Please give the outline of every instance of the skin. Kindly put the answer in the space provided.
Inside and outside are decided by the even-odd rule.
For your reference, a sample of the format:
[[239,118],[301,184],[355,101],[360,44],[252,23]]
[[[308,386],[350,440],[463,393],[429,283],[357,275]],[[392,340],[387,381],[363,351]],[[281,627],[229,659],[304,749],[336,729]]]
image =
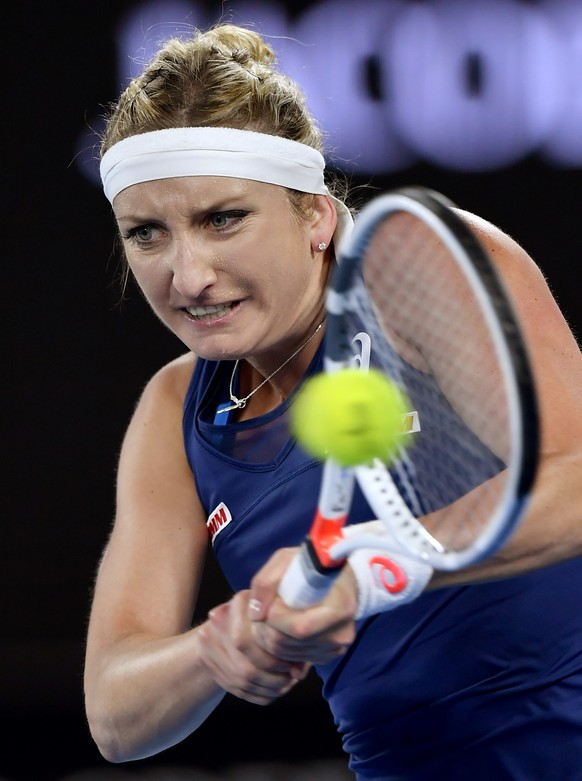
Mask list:
[[[162,368],[148,383],[128,427],[119,460],[115,524],[99,568],[88,631],[85,674],[86,712],[93,737],[104,757],[116,763],[152,755],[180,741],[198,727],[227,693],[264,706],[281,696],[306,675],[310,664],[327,661],[344,652],[354,637],[355,585],[348,566],[322,604],[303,611],[289,611],[276,595],[278,583],[295,549],[277,551],[254,578],[250,589],[215,607],[201,625],[191,628],[208,543],[203,512],[185,455],[181,429],[183,402],[196,355],[211,358],[240,358],[241,395],[249,393],[311,335],[323,317],[325,287],[332,253],[315,250],[321,240],[330,245],[337,215],[328,198],[318,195],[313,215],[305,222],[297,221],[283,188],[229,178],[191,177],[139,184],[120,193],[113,206],[129,264],[155,315],[182,340],[190,352]],[[505,577],[581,554],[582,550],[582,356],[536,265],[514,241],[485,221],[462,214],[488,248],[511,293],[527,339],[537,377],[542,424],[542,460],[535,494],[523,523],[503,551],[477,568],[457,573],[436,573],[431,587]],[[320,334],[251,398],[240,417],[253,417],[276,407],[297,385],[320,341]],[[187,308],[217,305],[222,311],[203,320],[192,317]]]
[[[335,212],[328,198],[319,195],[313,222],[301,225],[290,209],[285,189],[277,186],[226,177],[185,177],[140,184],[127,189],[116,198],[114,208],[131,270],[155,313],[193,353],[209,359],[245,358],[261,378],[249,382],[249,390],[274,370],[313,332],[324,316],[323,291],[329,263],[321,253],[313,253],[313,236],[323,232],[328,242],[335,226]],[[291,368],[277,375],[272,384],[283,398],[294,388],[314,352],[314,344]],[[188,314],[187,306],[225,306],[224,313],[197,319]]]
[[[282,695],[308,672],[309,663],[344,651],[353,636],[353,624],[347,616],[337,633],[329,632],[329,620],[325,620],[326,637],[314,640],[299,663],[275,658],[255,643],[248,618],[249,592],[243,592],[215,608],[200,626],[190,628],[207,548],[206,515],[199,502],[184,451],[181,430],[182,407],[196,354],[209,358],[247,358],[240,366],[241,391],[245,396],[311,335],[323,318],[324,290],[332,255],[315,250],[321,241],[330,244],[336,222],[335,208],[326,196],[317,196],[311,219],[299,222],[283,188],[228,178],[193,177],[139,184],[127,189],[115,199],[114,210],[130,268],[156,315],[184,342],[191,352],[159,371],[148,384],[130,422],[120,455],[115,524],[99,568],[88,633],[85,675],[86,710],[92,734],[104,757],[115,763],[151,755],[177,742],[196,729],[227,692],[263,706]],[[240,417],[261,414],[279,404],[300,380],[317,347],[320,334],[252,398]],[[200,306],[218,306],[217,314],[196,319],[188,310]]]

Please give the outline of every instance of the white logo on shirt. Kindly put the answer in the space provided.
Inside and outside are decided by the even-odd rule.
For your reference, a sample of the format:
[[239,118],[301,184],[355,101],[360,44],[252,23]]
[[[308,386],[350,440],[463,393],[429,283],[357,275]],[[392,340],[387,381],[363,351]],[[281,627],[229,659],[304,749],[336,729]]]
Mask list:
[[212,543],[217,536],[232,520],[232,516],[228,508],[224,502],[222,502],[209,514],[206,524]]

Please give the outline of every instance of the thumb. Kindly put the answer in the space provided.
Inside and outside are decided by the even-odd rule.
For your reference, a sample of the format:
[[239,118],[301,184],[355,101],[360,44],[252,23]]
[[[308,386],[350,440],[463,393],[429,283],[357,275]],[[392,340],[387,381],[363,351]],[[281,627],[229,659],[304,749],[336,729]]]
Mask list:
[[296,552],[297,548],[284,548],[275,552],[271,557],[255,575],[251,581],[250,590],[250,596],[248,608],[248,616],[250,621],[264,621],[267,617],[272,604],[277,599],[279,583]]

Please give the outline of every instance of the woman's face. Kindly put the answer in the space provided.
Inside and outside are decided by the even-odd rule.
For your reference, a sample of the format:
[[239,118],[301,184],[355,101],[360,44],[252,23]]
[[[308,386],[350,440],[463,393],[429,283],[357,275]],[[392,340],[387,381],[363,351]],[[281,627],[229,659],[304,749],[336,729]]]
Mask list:
[[325,196],[317,196],[314,214],[308,221],[300,220],[292,210],[285,188],[259,182],[225,177],[194,176],[141,183],[128,188],[115,197],[114,210],[129,265],[142,291],[157,316],[197,355],[211,359],[246,357],[287,348],[286,341],[294,345],[323,311],[324,289],[327,272],[324,253],[312,251],[320,241],[329,241],[333,230],[335,215]]

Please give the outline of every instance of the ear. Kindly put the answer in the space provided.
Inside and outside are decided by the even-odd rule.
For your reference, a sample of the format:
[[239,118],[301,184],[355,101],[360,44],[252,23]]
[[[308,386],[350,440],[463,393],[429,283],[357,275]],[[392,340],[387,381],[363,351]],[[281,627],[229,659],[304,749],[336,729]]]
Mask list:
[[321,252],[331,245],[332,239],[337,223],[337,214],[335,206],[329,196],[325,195],[316,195],[314,199],[314,210],[311,225],[311,247],[313,252]]

